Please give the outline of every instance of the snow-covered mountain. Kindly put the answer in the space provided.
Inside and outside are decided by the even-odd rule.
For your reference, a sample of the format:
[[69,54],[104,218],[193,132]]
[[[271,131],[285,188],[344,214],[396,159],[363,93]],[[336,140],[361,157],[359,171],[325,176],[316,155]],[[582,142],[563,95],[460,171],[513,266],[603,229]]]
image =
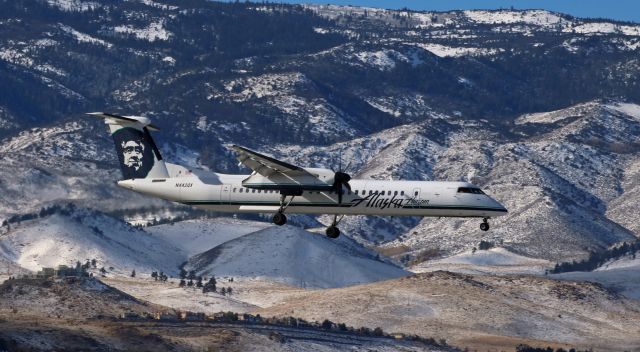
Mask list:
[[3,227],[0,236],[0,256],[8,259],[26,269],[37,271],[44,267],[56,267],[61,264],[74,267],[77,261],[83,263],[96,259],[97,268],[105,267],[108,271],[127,275],[134,270],[148,273],[157,270],[174,275],[178,273],[178,266],[186,259],[178,254],[179,250],[167,242],[142,230],[133,227],[119,220],[94,211],[82,209],[73,209]]
[[377,260],[373,254],[356,245],[347,238],[332,240],[323,235],[311,233],[292,226],[270,227],[227,242],[210,250],[191,257],[186,266],[186,270],[194,270],[200,275],[206,276],[257,277],[282,282],[301,287],[320,288],[349,286],[362,283],[379,281],[408,275],[408,272],[388,263]]
[[340,223],[345,233],[363,244],[397,248],[396,259],[411,260],[428,250],[443,256],[468,251],[482,239],[493,241],[518,254],[553,260],[572,259],[638,235],[637,206],[639,140],[638,24],[576,18],[542,10],[415,12],[318,5],[283,5],[200,2],[39,1],[26,4],[1,3],[0,12],[12,15],[0,21],[0,74],[7,83],[0,88],[0,218],[38,210],[52,203],[71,201],[143,223],[138,217],[170,217],[190,210],[119,189],[112,182],[119,178],[111,143],[100,122],[80,117],[84,111],[102,110],[149,115],[163,129],[155,135],[167,160],[223,171],[240,171],[225,144],[242,144],[301,165],[337,167],[339,158],[354,176],[381,179],[470,180],[508,206],[510,215],[492,222],[492,232],[479,232],[477,220],[353,217]]

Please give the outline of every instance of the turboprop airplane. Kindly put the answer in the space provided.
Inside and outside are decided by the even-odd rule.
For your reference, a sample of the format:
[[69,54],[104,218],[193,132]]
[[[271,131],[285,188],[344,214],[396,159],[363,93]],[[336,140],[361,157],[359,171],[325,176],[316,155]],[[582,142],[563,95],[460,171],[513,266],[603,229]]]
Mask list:
[[337,226],[344,215],[456,217],[475,217],[484,219],[479,228],[484,231],[489,230],[488,218],[507,214],[505,207],[482,191],[479,187],[467,182],[411,181],[352,179],[348,173],[322,168],[303,168],[236,145],[229,147],[235,152],[239,162],[253,171],[250,175],[223,174],[201,170],[193,170],[164,161],[150,133],[158,130],[147,117],[135,116],[122,116],[101,112],[87,113],[103,119],[108,126],[116,147],[123,178],[117,184],[126,189],[172,201],[219,212],[250,213],[273,213],[273,224],[283,225],[288,221],[285,213],[316,214],[333,214],[333,222],[326,230],[326,236],[336,238],[341,234]]

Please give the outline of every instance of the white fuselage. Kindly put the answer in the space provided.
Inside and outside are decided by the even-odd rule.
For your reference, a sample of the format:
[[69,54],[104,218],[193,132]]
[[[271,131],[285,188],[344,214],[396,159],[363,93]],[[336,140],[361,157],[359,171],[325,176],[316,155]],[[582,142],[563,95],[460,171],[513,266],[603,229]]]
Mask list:
[[[478,190],[476,186],[466,182],[362,180],[354,179],[349,182],[352,192],[344,190],[341,204],[338,200],[338,193],[331,191],[305,191],[300,195],[293,198],[286,208],[286,213],[354,215],[419,216],[452,217],[480,217],[487,218],[504,215],[508,212],[502,205],[487,195],[480,193],[460,193],[460,189],[473,187]],[[242,182],[250,175],[231,175],[196,171],[197,175],[183,169],[174,177],[159,179],[146,178],[118,181],[119,186],[141,193],[214,211],[242,213],[276,213],[280,208],[281,195],[277,190],[254,189],[243,187]]]

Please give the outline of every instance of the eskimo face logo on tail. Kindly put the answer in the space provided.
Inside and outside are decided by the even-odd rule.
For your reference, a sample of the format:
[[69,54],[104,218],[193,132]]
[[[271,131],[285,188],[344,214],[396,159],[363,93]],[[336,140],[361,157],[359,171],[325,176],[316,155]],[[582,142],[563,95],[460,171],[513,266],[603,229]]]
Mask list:
[[130,141],[125,141],[121,142],[121,146],[123,151],[124,165],[137,171],[141,169],[143,162],[144,144],[139,141],[132,140]]
[[152,148],[144,133],[142,131],[132,128],[122,128],[114,133],[113,137],[117,150],[122,172],[125,179],[138,178],[145,178],[153,167],[154,163],[154,158]]

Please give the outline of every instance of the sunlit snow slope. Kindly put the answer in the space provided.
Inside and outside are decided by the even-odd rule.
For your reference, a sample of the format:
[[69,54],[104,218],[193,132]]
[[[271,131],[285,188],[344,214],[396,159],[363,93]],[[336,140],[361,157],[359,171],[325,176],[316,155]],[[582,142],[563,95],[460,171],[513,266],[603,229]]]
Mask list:
[[347,239],[331,240],[322,235],[314,234],[292,226],[283,227],[270,227],[233,240],[191,258],[187,265],[187,269],[193,269],[203,275],[261,277],[304,287],[339,287],[400,277],[409,273],[390,264],[379,261],[363,250],[353,250]]

